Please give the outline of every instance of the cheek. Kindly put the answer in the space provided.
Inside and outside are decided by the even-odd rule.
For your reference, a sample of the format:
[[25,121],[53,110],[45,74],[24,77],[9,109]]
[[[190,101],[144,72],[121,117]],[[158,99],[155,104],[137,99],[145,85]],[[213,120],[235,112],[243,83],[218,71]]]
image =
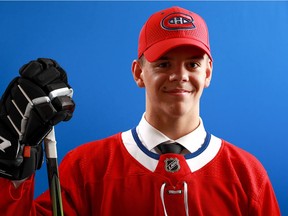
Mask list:
[[147,73],[145,74],[143,74],[143,82],[144,82],[146,87],[149,86],[152,88],[157,88],[161,86],[162,85],[164,85],[167,79],[167,76],[163,74]]
[[196,89],[200,89],[204,88],[206,83],[206,79],[205,76],[201,75],[197,74],[199,75],[191,76],[189,77],[190,81],[192,84]]

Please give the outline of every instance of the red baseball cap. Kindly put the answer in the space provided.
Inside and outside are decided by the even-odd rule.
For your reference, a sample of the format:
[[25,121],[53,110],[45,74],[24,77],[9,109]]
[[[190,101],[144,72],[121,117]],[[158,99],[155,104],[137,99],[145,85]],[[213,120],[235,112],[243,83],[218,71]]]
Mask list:
[[150,62],[155,61],[168,51],[173,48],[180,46],[192,46],[197,47],[201,49],[212,59],[209,42],[208,28],[204,20],[199,15],[195,13],[180,7],[173,7],[157,12],[151,16],[143,26],[139,36],[138,51],[138,59],[144,54],[145,58]]

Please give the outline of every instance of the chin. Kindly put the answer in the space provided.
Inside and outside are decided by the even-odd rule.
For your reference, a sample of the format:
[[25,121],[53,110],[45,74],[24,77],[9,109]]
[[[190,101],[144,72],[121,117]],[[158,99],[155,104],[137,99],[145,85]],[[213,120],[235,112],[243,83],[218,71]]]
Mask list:
[[177,117],[188,116],[192,115],[193,117],[195,113],[198,112],[199,108],[199,106],[191,106],[191,101],[190,104],[184,103],[170,103],[169,106],[167,106],[166,112],[168,112],[167,114]]
[[167,114],[176,118],[182,117],[184,116],[188,116],[190,115],[190,111],[184,108],[174,107],[175,108],[170,108],[168,112],[167,113]]

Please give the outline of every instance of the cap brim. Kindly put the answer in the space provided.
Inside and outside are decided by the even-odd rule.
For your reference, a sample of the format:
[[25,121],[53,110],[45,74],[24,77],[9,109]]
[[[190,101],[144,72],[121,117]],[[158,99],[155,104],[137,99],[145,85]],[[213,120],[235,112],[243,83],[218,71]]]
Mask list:
[[161,41],[153,45],[147,49],[144,53],[145,58],[150,62],[154,62],[170,50],[177,47],[182,46],[190,46],[197,47],[201,49],[208,55],[211,60],[213,60],[209,49],[201,42],[197,40],[190,39],[184,38],[170,38],[172,39],[167,39],[163,41]]

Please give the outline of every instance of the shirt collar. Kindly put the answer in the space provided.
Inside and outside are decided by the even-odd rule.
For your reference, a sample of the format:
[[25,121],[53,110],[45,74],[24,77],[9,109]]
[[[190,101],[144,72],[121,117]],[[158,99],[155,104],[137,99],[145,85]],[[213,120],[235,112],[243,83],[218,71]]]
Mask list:
[[[144,146],[149,150],[153,150],[159,144],[166,141],[170,141],[171,139],[161,132],[148,123],[144,117],[145,113],[144,113],[140,122],[138,126],[137,127],[137,131],[139,138]],[[200,123],[198,127],[193,131],[186,135],[176,140],[171,140],[179,143],[183,146],[191,153],[195,152],[196,151],[201,147],[204,142],[206,136],[206,132],[201,117],[200,119]]]

